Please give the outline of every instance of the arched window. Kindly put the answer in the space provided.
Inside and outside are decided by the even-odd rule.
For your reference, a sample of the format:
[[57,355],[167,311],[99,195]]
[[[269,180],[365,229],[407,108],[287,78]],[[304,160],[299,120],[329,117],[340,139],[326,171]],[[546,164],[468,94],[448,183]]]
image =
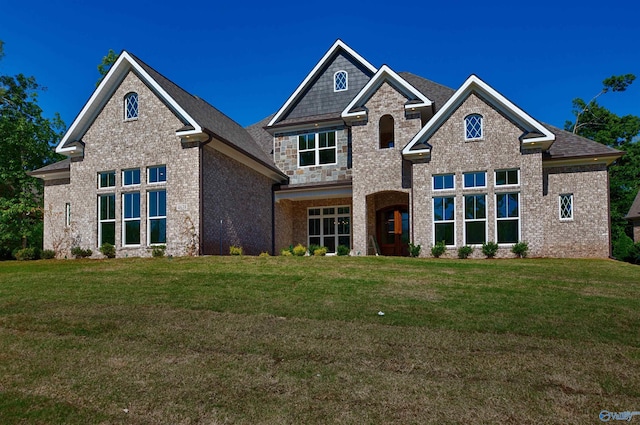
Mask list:
[[335,92],[342,91],[346,91],[348,88],[348,75],[346,71],[342,70],[341,71],[337,71],[334,75],[334,90]]
[[124,99],[125,101],[125,120],[130,120],[138,118],[138,93],[132,92],[126,95]]
[[470,114],[465,119],[465,140],[482,139],[483,137],[483,117],[478,114]]
[[390,115],[385,115],[380,118],[379,125],[379,145],[381,149],[391,148],[394,147],[394,118]]

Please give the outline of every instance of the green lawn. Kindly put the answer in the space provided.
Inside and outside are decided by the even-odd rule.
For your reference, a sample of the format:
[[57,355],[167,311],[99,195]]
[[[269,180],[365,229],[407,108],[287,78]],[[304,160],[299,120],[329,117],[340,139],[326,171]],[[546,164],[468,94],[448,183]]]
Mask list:
[[211,257],[201,258],[42,261],[0,263],[0,424],[302,424],[545,423],[572,424],[599,423],[599,411],[640,411],[640,267],[607,260],[447,260],[369,257]]

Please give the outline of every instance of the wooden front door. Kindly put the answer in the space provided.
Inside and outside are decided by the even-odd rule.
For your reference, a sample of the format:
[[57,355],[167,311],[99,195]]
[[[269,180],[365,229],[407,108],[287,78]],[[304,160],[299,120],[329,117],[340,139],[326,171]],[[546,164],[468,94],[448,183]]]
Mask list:
[[401,206],[395,206],[378,211],[377,216],[377,237],[380,249],[382,255],[391,256],[408,256],[409,230],[409,219],[408,208]]

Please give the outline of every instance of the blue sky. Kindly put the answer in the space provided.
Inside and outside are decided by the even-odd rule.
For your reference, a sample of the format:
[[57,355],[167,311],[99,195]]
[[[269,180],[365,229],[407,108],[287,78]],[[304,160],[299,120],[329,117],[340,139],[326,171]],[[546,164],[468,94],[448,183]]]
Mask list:
[[[0,40],[5,41],[5,57],[0,62],[0,74],[33,74],[47,90],[39,95],[39,103],[48,118],[58,111],[68,127],[92,93],[99,75],[96,67],[109,49],[130,51],[189,92],[203,98],[242,125],[249,125],[276,111],[338,37],[377,67],[385,63],[397,72],[408,71],[456,89],[471,74],[475,74],[540,121],[561,127],[571,116],[571,100],[576,97],[589,99],[599,92],[603,78],[632,72],[640,78],[640,6],[635,0],[597,1],[478,2],[465,0],[402,2],[297,2],[137,1],[30,1],[0,0],[0,9],[5,14],[0,31]],[[617,113],[640,115],[640,80],[627,91],[601,96],[600,102]]]

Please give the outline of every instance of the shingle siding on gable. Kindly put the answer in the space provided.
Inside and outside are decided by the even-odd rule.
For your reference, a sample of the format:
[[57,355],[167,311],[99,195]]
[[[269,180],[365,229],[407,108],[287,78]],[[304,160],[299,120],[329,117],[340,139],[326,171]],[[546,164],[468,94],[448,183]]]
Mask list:
[[[369,71],[357,66],[349,56],[343,53],[341,53],[336,56],[335,60],[328,65],[300,100],[282,119],[288,119],[332,113],[340,113],[370,79],[372,75]],[[344,91],[334,92],[334,73],[341,70],[348,71],[348,90]]]

